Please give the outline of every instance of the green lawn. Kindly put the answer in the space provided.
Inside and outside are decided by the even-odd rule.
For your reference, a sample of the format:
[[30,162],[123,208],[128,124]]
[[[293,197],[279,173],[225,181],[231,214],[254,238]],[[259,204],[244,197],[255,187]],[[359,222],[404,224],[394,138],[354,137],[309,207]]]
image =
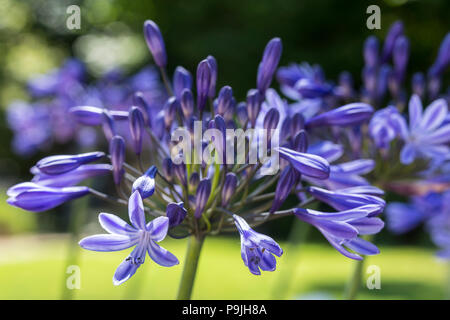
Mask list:
[[[281,258],[276,272],[267,272],[260,276],[252,276],[244,266],[240,257],[240,246],[238,236],[234,241],[229,238],[210,238],[206,241],[199,265],[199,271],[193,295],[193,299],[257,299],[317,297],[340,298],[346,280],[353,266],[352,261],[340,255],[325,243],[318,245],[308,245],[295,250],[289,248]],[[59,299],[64,289],[68,238],[60,236],[30,236],[26,237],[0,237],[0,299]],[[71,291],[76,299],[121,299],[125,298],[160,299],[171,299],[175,297],[183,264],[170,268],[159,267],[148,259],[133,278],[121,286],[114,287],[111,280],[115,269],[128,252],[106,253],[97,253],[80,250],[79,265],[81,269],[81,289]],[[444,297],[444,286],[446,282],[446,266],[434,258],[433,251],[408,247],[381,247],[382,254],[367,259],[366,266],[374,264],[381,268],[381,290],[372,290],[362,287],[359,298],[372,299],[440,299]],[[182,263],[186,241],[165,240],[162,245],[178,256]],[[293,263],[297,254],[299,261]],[[274,290],[276,283],[278,290]]]

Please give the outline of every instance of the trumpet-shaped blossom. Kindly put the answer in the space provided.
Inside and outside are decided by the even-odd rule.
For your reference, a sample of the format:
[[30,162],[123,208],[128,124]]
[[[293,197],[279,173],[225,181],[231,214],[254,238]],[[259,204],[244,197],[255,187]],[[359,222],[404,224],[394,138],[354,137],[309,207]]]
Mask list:
[[360,235],[365,235],[378,233],[384,226],[383,220],[371,216],[379,210],[379,205],[366,205],[360,207],[338,212],[320,212],[315,210],[299,208],[295,209],[294,213],[299,219],[316,227],[324,236],[333,247],[346,257],[357,260],[363,260],[359,254],[368,255],[379,254],[378,248],[370,242],[358,237]]
[[274,256],[275,255],[279,257],[283,254],[283,250],[281,248],[272,238],[254,231],[243,218],[236,215],[233,215],[234,222],[240,234],[241,242],[241,256],[245,264],[249,269],[252,274],[258,275],[262,274],[260,270],[265,271],[274,271],[276,268],[276,260]]
[[146,224],[144,209],[141,196],[136,190],[129,199],[128,209],[131,225],[115,215],[104,213],[100,213],[99,218],[100,225],[109,233],[90,236],[82,239],[78,244],[83,248],[88,250],[104,252],[119,251],[134,247],[133,251],[129,255],[118,267],[113,277],[113,281],[114,285],[119,285],[123,283],[133,276],[139,267],[144,263],[147,253],[152,260],[162,266],[169,267],[179,264],[178,259],[171,253],[157,244],[165,238],[167,234],[169,226],[169,218],[161,216]]

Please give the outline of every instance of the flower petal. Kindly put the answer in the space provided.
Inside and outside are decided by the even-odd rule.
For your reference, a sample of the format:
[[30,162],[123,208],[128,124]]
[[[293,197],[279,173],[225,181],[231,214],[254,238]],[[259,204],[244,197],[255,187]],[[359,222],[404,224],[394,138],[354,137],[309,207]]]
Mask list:
[[356,260],[362,260],[362,257],[357,254],[349,252],[335,239],[329,234],[328,234],[322,230],[319,229],[324,236],[333,247],[339,252],[343,255],[349,258]]
[[259,267],[264,271],[274,271],[276,268],[276,260],[274,256],[269,252],[267,250],[261,251],[263,250],[258,249],[258,252],[260,256]]
[[143,204],[143,202],[140,193],[136,190],[131,196],[129,199],[128,205],[129,217],[132,224],[137,228],[141,230],[145,230],[146,226],[144,209]]
[[421,128],[426,130],[431,131],[435,129],[440,126],[445,119],[448,111],[447,103],[444,99],[440,99],[431,103],[426,109],[423,116],[421,123]]
[[405,144],[401,151],[400,158],[401,163],[407,165],[412,163],[416,157],[416,150],[413,144]]
[[157,244],[150,240],[147,250],[150,257],[153,261],[162,266],[169,267],[179,264],[179,262],[177,258],[171,253],[167,250],[161,247]]
[[117,251],[123,250],[131,247],[135,245],[138,241],[138,237],[132,237],[123,235],[109,234],[98,234],[100,235],[95,235],[84,238],[78,244],[83,248],[89,250],[102,252]]
[[409,124],[411,132],[414,128],[418,128],[420,123],[422,119],[422,115],[423,109],[422,104],[420,99],[418,95],[413,95],[410,99],[408,108],[409,114]]
[[147,224],[146,230],[150,232],[150,236],[152,240],[158,242],[163,240],[166,236],[168,231],[169,225],[169,218],[162,216],[156,218]]
[[116,215],[105,213],[100,213],[99,216],[99,221],[104,230],[108,232],[113,234],[128,235],[136,233],[138,231]]
[[127,258],[118,266],[113,277],[113,284],[117,286],[123,283],[133,276],[138,268],[139,268],[140,264],[135,264],[133,263]]
[[360,238],[350,239],[349,241],[344,243],[345,246],[354,251],[361,254],[368,255],[372,255],[379,254],[380,252],[378,248],[373,244],[368,241],[365,240]]
[[384,222],[379,218],[372,217],[374,218],[364,217],[366,218],[356,219],[358,220],[349,221],[348,223],[353,226],[357,229],[359,234],[363,235],[375,234],[382,230],[384,226]]

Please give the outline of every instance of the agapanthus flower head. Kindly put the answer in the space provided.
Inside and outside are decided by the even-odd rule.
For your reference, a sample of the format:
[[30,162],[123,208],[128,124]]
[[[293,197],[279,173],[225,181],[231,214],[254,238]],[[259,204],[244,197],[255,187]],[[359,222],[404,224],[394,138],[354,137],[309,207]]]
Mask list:
[[167,62],[167,57],[164,40],[158,26],[151,20],[146,20],[144,24],[144,33],[146,42],[149,49],[152,54],[153,58],[154,58],[155,64],[162,68],[166,66]]
[[257,87],[261,94],[264,94],[271,84],[272,80],[280,59],[282,50],[282,44],[280,38],[272,38],[266,46],[263,55],[262,60],[258,68],[257,81]]
[[279,257],[283,254],[283,251],[279,245],[271,238],[265,235],[259,233],[253,230],[241,216],[233,215],[234,222],[240,234],[241,242],[241,256],[245,264],[249,269],[252,274],[258,275],[262,274],[260,270],[265,271],[274,271],[276,268],[276,260],[274,256],[275,255]]
[[14,186],[8,189],[7,193],[8,197],[7,202],[9,204],[28,211],[37,212],[45,211],[56,207],[65,202],[87,195],[89,192],[89,188],[82,186],[60,188],[43,186],[33,182],[26,182]]
[[37,162],[36,167],[43,173],[50,175],[56,175],[68,172],[73,170],[84,164],[96,161],[104,157],[106,155],[102,152],[92,152],[88,153],[74,155],[63,155],[51,156],[44,158]]
[[110,234],[102,234],[90,236],[83,239],[79,242],[81,247],[88,250],[104,252],[119,251],[127,249],[134,246],[135,247],[131,253],[117,268],[113,278],[114,285],[120,285],[130,278],[144,262],[147,253],[153,261],[162,266],[168,267],[173,266],[179,263],[177,258],[171,253],[157,244],[166,237],[169,225],[169,218],[161,216],[146,224],[144,209],[140,193],[136,191],[130,196],[128,208],[129,216],[132,226],[117,216],[111,214],[103,213],[99,214],[99,220],[102,227]]
[[298,208],[293,212],[299,219],[316,227],[330,243],[333,247],[346,257],[357,260],[363,260],[359,254],[368,255],[379,254],[378,247],[369,242],[357,236],[377,233],[384,227],[384,223],[379,218],[373,217],[373,214],[379,210],[379,205],[367,205],[347,210],[336,212],[321,212],[309,209]]

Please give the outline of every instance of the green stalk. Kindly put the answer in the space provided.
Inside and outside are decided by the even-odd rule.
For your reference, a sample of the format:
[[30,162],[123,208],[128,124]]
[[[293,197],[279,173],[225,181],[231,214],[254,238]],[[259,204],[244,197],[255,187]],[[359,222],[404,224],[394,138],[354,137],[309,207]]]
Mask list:
[[191,235],[188,241],[187,251],[184,263],[184,267],[177,296],[177,300],[190,300],[192,292],[197,269],[199,259],[201,250],[204,240],[204,235],[197,236],[195,235]]
[[357,297],[358,292],[361,286],[362,278],[362,274],[365,258],[364,260],[356,261],[353,264],[353,271],[346,285],[343,298],[347,300],[355,300]]

